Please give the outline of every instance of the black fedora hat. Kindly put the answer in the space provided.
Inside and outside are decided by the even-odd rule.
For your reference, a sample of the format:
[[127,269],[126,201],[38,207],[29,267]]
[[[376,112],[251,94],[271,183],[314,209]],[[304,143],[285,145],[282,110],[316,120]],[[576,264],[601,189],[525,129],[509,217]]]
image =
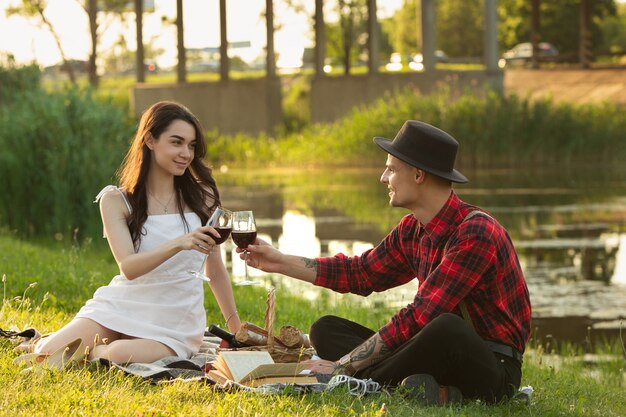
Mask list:
[[392,141],[382,137],[375,137],[374,141],[377,145],[388,153],[413,166],[431,173],[442,178],[458,183],[465,183],[469,180],[461,173],[454,168],[455,161],[459,143],[450,135],[442,130],[423,122],[408,119]]

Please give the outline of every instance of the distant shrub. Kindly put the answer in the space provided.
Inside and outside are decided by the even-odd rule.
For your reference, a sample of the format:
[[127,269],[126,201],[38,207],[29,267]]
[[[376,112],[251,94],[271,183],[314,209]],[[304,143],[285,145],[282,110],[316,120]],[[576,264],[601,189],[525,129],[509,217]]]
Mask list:
[[77,231],[79,237],[101,235],[101,226],[98,208],[92,202],[96,193],[105,185],[111,183],[114,172],[121,161],[133,128],[124,110],[102,100],[96,100],[89,90],[70,89],[60,92],[48,93],[40,89],[19,92],[11,100],[0,107],[0,147],[4,150],[0,154],[0,193],[3,197],[3,202],[0,206],[0,223],[24,235],[44,235],[69,238]]
[[555,103],[548,99],[532,101],[514,96],[503,96],[492,91],[481,97],[467,94],[453,100],[446,92],[424,96],[408,90],[389,94],[370,105],[356,108],[347,116],[333,123],[311,125],[297,132],[287,134],[280,137],[240,135],[234,136],[216,136],[209,141],[210,155],[218,163],[302,165],[359,165],[381,163],[381,150],[371,143],[374,136],[393,138],[406,119],[417,119],[432,124],[450,133],[460,141],[460,163],[480,167],[576,161],[616,161],[626,157],[626,119],[622,116],[623,108],[614,104],[588,104],[582,105]]
[[22,66],[16,64],[14,58],[10,55],[0,55],[0,105],[6,104],[14,96],[25,91],[34,90],[40,88],[41,76],[41,72],[38,66],[34,64]]

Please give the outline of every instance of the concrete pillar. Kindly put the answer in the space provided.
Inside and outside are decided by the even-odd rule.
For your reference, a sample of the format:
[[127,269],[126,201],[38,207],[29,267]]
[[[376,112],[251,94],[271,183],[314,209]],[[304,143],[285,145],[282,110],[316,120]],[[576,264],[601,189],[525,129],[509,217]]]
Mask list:
[[219,4],[220,22],[220,78],[223,82],[229,79],[229,64],[228,49],[227,26],[227,21],[226,0],[220,0]]
[[540,29],[540,0],[532,0],[531,5],[531,40],[533,51],[531,59],[531,66],[535,69],[539,68],[539,60],[537,59],[539,48],[538,50],[538,46],[541,40]]
[[136,72],[137,82],[145,82],[144,52],[143,35],[143,0],[135,0],[134,2],[136,21]]
[[367,7],[368,5],[368,24],[367,28],[368,34],[368,70],[370,74],[374,74],[378,72],[379,50],[379,36],[377,16],[377,7],[376,0],[368,0]]
[[274,45],[274,34],[273,11],[273,0],[266,0],[266,26],[267,40],[266,63],[266,70],[268,78],[276,78],[276,63]]
[[177,67],[177,80],[180,84],[186,82],[186,58],[184,41],[183,24],[183,0],[176,0],[176,5],[177,13],[176,17],[177,35],[178,60]]
[[489,73],[493,73],[499,70],[498,63],[498,45],[497,22],[497,0],[485,0],[484,3],[485,25],[484,45],[485,53],[484,60],[486,71]]
[[315,58],[315,76],[319,77],[324,75],[325,45],[325,28],[323,8],[323,0],[315,0],[315,17],[314,21],[315,37]]
[[421,4],[422,10],[421,17],[422,15],[422,50],[424,69],[426,71],[435,71],[436,32],[436,28],[435,24],[436,20],[436,0],[422,0]]

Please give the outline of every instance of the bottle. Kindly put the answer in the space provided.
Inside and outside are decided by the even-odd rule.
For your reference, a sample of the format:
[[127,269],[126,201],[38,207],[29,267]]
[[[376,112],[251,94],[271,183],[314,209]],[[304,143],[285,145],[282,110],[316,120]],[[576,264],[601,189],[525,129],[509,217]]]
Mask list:
[[211,324],[209,327],[209,332],[227,342],[231,348],[238,348],[250,346],[246,344],[236,340],[235,335],[217,326],[218,325]]

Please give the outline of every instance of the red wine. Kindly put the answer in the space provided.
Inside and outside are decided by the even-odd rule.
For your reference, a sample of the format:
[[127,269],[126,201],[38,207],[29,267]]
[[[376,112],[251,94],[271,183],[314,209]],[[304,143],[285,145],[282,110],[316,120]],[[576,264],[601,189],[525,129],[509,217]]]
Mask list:
[[256,240],[257,232],[255,231],[244,231],[246,232],[238,231],[232,231],[232,238],[235,244],[241,249],[246,249],[249,244],[253,244]]
[[215,242],[216,245],[222,244],[223,242],[227,240],[227,239],[231,233],[232,229],[232,227],[215,227],[215,230],[219,233],[220,237],[218,238],[212,235],[211,236]]

